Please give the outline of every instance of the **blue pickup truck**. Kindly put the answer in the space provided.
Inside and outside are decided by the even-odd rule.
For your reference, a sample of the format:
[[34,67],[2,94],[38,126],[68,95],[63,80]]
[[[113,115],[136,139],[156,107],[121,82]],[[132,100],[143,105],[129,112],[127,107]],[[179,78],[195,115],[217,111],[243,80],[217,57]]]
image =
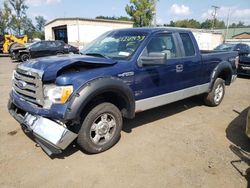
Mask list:
[[28,62],[19,64],[13,74],[13,84],[8,105],[9,112],[22,126],[24,130],[31,133],[36,141],[48,155],[61,153],[71,143],[75,140],[82,149],[88,153],[99,153],[111,148],[119,139],[123,123],[123,118],[134,118],[136,113],[197,95],[203,95],[205,103],[210,106],[216,106],[220,104],[224,96],[225,90],[225,85],[229,85],[236,77],[236,70],[238,63],[238,52],[200,51],[193,35],[189,30],[165,28],[132,28],[112,31],[106,33],[95,40],[84,48],[81,55],[62,55],[30,60]]

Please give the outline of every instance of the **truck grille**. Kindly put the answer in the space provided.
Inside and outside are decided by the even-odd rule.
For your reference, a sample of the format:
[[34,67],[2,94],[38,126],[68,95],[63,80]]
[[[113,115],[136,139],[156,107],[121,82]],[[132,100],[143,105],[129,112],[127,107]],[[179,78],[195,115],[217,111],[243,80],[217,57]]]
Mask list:
[[22,66],[18,66],[16,70],[13,74],[13,88],[16,93],[17,93],[25,100],[38,105],[41,106],[43,106],[44,102],[43,98],[42,79],[42,75],[43,73],[37,70],[31,68],[27,68]]

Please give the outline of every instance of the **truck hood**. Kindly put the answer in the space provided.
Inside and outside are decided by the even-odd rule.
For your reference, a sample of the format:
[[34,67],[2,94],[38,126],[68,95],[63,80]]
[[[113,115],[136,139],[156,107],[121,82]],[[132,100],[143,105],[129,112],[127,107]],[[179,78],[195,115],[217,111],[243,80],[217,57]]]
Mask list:
[[116,62],[115,60],[99,57],[90,56],[82,55],[61,55],[59,56],[52,56],[44,58],[40,58],[34,59],[24,63],[20,64],[20,66],[25,66],[23,67],[29,68],[36,69],[43,72],[43,80],[46,81],[55,80],[59,72],[65,69],[69,68],[73,66],[78,66],[85,67],[83,66],[89,67],[93,66],[94,69],[94,67],[105,66],[111,66],[117,63]]

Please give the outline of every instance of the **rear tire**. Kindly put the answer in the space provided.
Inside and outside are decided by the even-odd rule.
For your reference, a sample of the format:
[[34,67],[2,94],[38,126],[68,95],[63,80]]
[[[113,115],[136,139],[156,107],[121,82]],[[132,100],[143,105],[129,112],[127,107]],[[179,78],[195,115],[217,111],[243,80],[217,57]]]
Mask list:
[[122,116],[120,111],[114,104],[104,102],[96,106],[88,113],[83,122],[80,130],[78,135],[77,142],[80,147],[85,151],[91,154],[94,154],[102,152],[110,148],[117,143],[120,137],[120,133],[122,128]]
[[223,79],[219,78],[217,78],[214,83],[213,86],[212,90],[207,94],[205,96],[204,101],[206,105],[214,107],[214,106],[218,106],[222,101],[224,97],[225,91],[225,81]]

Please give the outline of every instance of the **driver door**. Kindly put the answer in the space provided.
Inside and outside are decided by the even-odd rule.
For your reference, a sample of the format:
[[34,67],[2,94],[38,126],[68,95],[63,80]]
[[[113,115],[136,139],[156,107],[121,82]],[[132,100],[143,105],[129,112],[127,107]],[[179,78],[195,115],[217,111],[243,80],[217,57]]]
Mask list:
[[[179,61],[178,57],[180,56],[180,51],[177,46],[176,43],[177,40],[174,33],[159,33],[152,37],[143,51],[138,61],[138,65],[137,69],[135,73],[135,96],[136,100],[140,100],[146,98],[157,96],[178,90],[179,89],[178,72],[181,71],[181,67],[179,67]],[[154,65],[153,63],[150,65],[144,65],[141,61],[141,57],[146,56],[153,52],[160,53],[166,53],[166,59],[164,63],[160,65]]]

